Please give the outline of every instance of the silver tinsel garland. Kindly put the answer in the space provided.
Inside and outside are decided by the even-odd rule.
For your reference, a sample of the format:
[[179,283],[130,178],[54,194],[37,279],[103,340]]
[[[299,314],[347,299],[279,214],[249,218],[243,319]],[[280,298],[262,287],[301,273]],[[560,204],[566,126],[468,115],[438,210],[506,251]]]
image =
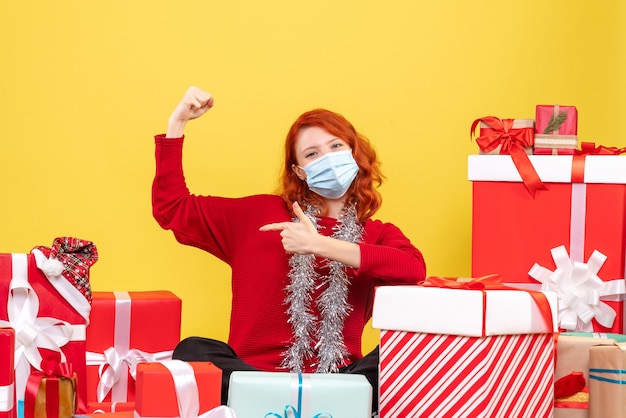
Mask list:
[[[352,309],[347,300],[349,279],[345,271],[345,264],[335,261],[329,261],[329,276],[320,277],[316,271],[315,255],[311,254],[303,255],[293,254],[288,262],[291,268],[289,275],[290,283],[287,287],[285,302],[288,307],[287,312],[293,335],[293,344],[285,351],[282,366],[293,372],[302,372],[304,368],[304,361],[312,358],[317,354],[319,361],[316,371],[320,373],[336,372],[345,362],[345,358],[348,354],[343,337],[343,327],[345,319]],[[363,227],[358,222],[356,208],[352,204],[343,210],[334,229],[333,238],[355,243],[362,239]],[[318,307],[321,318],[317,318],[311,311],[312,295],[318,280],[321,286],[327,284],[326,288],[315,302]],[[319,229],[316,216],[317,208],[309,206],[305,212],[314,225]]]

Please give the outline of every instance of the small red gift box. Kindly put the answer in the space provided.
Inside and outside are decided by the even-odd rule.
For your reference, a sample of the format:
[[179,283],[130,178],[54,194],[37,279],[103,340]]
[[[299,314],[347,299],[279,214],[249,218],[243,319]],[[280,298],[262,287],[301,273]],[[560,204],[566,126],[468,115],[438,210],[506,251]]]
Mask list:
[[577,110],[575,106],[543,105],[537,105],[536,110],[535,139],[534,150],[534,154],[539,155],[572,155],[578,147],[577,124]]
[[[477,138],[477,142],[480,148],[480,153],[493,155],[502,154],[509,154],[509,140],[519,143],[527,154],[533,154],[534,132],[534,120],[530,119],[506,119],[502,120],[492,117],[479,119],[479,138]],[[488,142],[487,138],[491,139]],[[506,125],[508,122],[510,126]]]
[[[171,360],[158,363],[143,363],[138,365],[137,370],[135,415],[139,417],[164,417],[197,416],[219,406],[221,394],[222,371],[210,362],[185,362],[177,360]],[[179,404],[185,411],[179,410]]]
[[14,359],[15,341],[15,337],[14,330],[10,328],[0,328],[0,418],[14,418],[16,414]]
[[[0,294],[9,296],[3,302],[6,308],[0,309],[0,326],[11,327],[18,332],[27,330],[35,336],[27,346],[16,340],[16,353],[21,353],[15,357],[16,383],[17,400],[23,400],[27,381],[31,372],[39,369],[42,357],[51,351],[62,353],[66,362],[70,363],[78,379],[78,394],[82,400],[86,396],[85,329],[90,307],[83,295],[64,279],[50,280],[38,267],[45,259],[42,253],[35,251],[29,254],[0,254]],[[31,365],[28,361],[34,361],[37,365]]]
[[35,371],[30,375],[28,380],[24,402],[24,418],[72,418],[77,410],[78,403],[76,374],[72,370],[71,366],[67,363],[59,363],[56,361],[51,361],[43,360],[42,365],[43,371]]
[[535,133],[542,135],[566,135],[573,136],[577,135],[577,110],[575,106],[547,105],[536,105],[535,129]]
[[[557,274],[553,255],[564,253],[570,257],[569,265],[560,270],[561,274],[570,276],[584,267],[588,273],[599,266],[584,263],[601,259],[597,276],[590,275],[587,282],[580,282],[576,276],[562,283],[560,301],[577,304],[573,309],[582,314],[581,320],[585,326],[600,332],[624,333],[624,308],[619,292],[597,301],[595,290],[602,284],[595,280],[598,276],[610,287],[617,289],[624,286],[624,273],[626,261],[626,159],[616,155],[530,156],[530,160],[549,189],[537,194],[534,199],[528,195],[509,156],[486,156],[474,155],[469,157],[469,178],[473,183],[472,222],[472,276],[481,276],[494,273],[500,274],[504,282],[540,285],[529,273],[535,264],[545,267]],[[603,325],[597,322],[599,310],[608,308],[614,311],[615,318],[611,326]],[[590,283],[588,298],[569,298],[568,286],[576,289]],[[565,251],[556,251],[564,245]],[[576,329],[580,331],[590,331],[591,329]],[[589,316],[593,312],[593,322]]]
[[182,301],[170,291],[146,291],[142,292],[93,292],[91,319],[87,332],[87,402],[127,402],[135,400],[135,365],[140,362],[152,362],[171,359],[173,350],[180,340],[181,316]]

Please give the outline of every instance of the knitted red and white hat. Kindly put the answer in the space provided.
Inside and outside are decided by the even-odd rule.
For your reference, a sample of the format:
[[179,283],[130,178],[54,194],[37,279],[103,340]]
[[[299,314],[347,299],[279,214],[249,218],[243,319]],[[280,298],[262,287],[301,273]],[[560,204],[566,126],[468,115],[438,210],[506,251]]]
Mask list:
[[[98,259],[97,247],[92,242],[72,237],[60,237],[53,240],[52,248],[37,246],[31,251],[36,257],[37,265],[59,292],[84,316],[88,317],[92,300],[91,287],[89,279],[89,269]],[[77,290],[84,298],[77,298]],[[65,281],[69,282],[69,287]]]

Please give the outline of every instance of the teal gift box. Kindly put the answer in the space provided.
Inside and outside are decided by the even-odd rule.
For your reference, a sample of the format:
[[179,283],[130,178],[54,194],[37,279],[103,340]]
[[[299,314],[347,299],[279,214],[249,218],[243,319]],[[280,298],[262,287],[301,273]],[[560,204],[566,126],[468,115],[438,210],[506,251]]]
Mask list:
[[294,416],[300,418],[371,418],[372,386],[363,375],[329,373],[330,374],[248,371],[235,371],[230,376],[228,406],[234,410],[238,418],[281,418]]

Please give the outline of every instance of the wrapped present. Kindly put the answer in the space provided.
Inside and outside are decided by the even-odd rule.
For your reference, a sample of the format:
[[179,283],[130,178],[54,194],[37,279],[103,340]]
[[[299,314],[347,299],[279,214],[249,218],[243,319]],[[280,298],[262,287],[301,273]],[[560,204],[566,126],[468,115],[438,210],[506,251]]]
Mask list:
[[608,345],[600,345],[592,347],[589,352],[589,418],[623,417],[626,416],[626,379],[623,378],[626,371],[626,343],[615,343]]
[[545,105],[538,105],[536,108],[536,120],[535,133],[534,154],[539,155],[573,155],[578,146],[577,125],[577,110],[575,106]]
[[[78,379],[79,400],[86,399],[85,330],[89,317],[91,296],[88,277],[89,267],[97,261],[98,257],[96,247],[90,242],[69,237],[55,238],[52,248],[36,247],[28,254],[0,254],[0,294],[8,295],[0,312],[0,327],[10,327],[16,330],[16,335],[27,332],[30,338],[17,338],[15,347],[16,395],[19,402],[24,399],[26,383],[31,371],[41,371],[41,363],[43,356],[57,353],[63,362],[70,363]],[[78,412],[84,412],[83,403],[79,402]]]
[[91,322],[87,330],[87,402],[132,402],[135,398],[135,377],[136,365],[141,362],[154,362],[171,359],[173,350],[180,340],[181,315],[182,301],[170,291],[145,291],[141,292],[93,292]]
[[210,362],[185,362],[178,360],[168,360],[157,363],[142,363],[137,366],[136,397],[135,417],[194,417],[212,410],[220,405],[222,371]]
[[588,382],[589,358],[589,351],[591,347],[602,345],[612,344],[615,340],[608,338],[599,336],[589,333],[559,333],[556,345],[557,349],[555,375],[555,379],[559,379],[574,372],[581,372]]
[[364,375],[352,374],[321,373],[258,372],[254,371],[234,371],[230,378],[228,404],[235,412],[238,418],[274,417],[281,418],[287,416],[305,417],[362,418],[371,417],[372,401],[372,387]]
[[559,333],[557,341],[557,350],[556,359],[555,378],[557,382],[575,374],[581,374],[584,382],[583,388],[575,388],[566,395],[560,398],[555,396],[554,412],[555,418],[587,418],[589,410],[589,395],[587,386],[588,382],[589,358],[589,351],[591,347],[604,344],[611,343],[613,340],[599,336],[595,336],[590,333]]
[[535,119],[535,135],[551,135],[555,138],[562,136],[577,136],[578,116],[576,106],[548,105],[537,105]]
[[[534,199],[528,196],[511,157],[471,155],[469,159],[468,175],[473,184],[472,221],[472,276],[480,276],[493,273],[499,273],[505,282],[527,285],[540,286],[539,282],[528,273],[535,264],[553,272],[551,282],[574,291],[570,294],[560,296],[574,307],[581,301],[582,322],[587,331],[624,333],[624,307],[620,290],[624,285],[624,273],[626,262],[626,159],[615,155],[529,156],[530,160],[549,190],[538,193]],[[612,326],[601,325],[591,313],[598,312],[594,308],[604,309],[606,304],[615,312]],[[609,284],[601,288],[607,293],[599,304],[594,290],[599,288],[598,277]],[[588,298],[568,298],[579,290],[584,290]],[[584,283],[578,280],[580,274],[588,279]],[[555,254],[561,261],[559,268],[555,262]],[[562,279],[566,276],[574,279],[568,283]],[[552,251],[564,245],[564,251]],[[616,292],[611,296],[613,286]],[[582,306],[592,302],[592,306]]]
[[0,418],[15,418],[16,416],[15,382],[14,363],[15,337],[14,329],[9,328],[0,328]]
[[486,117],[476,120],[480,123],[471,128],[473,133],[478,125],[479,130],[479,136],[477,139],[481,154],[488,154],[492,155],[503,154],[510,154],[510,150],[514,143],[518,144],[528,154],[533,154],[534,134],[534,120],[530,119],[500,119],[493,117]]
[[60,363],[56,360],[50,360],[44,359],[42,362],[42,371],[35,371],[29,376],[24,400],[24,418],[72,418],[77,410],[78,401],[76,375],[72,370],[71,364],[65,363]]
[[530,194],[534,196],[537,190],[545,189],[545,186],[537,174],[527,155],[532,153],[534,138],[534,120],[516,119],[501,119],[491,116],[476,119],[472,124],[470,131],[470,138],[474,135],[476,127],[480,124],[480,135],[476,140],[480,148],[480,154],[505,154],[510,155],[518,171],[525,186]]
[[379,413],[381,418],[392,417],[441,416],[503,417],[516,416],[551,417],[553,410],[554,358],[554,340],[553,333],[556,329],[557,295],[552,292],[529,291],[510,288],[491,278],[474,279],[464,283],[438,278],[428,278],[422,286],[378,286],[375,296],[372,326],[381,330],[380,340]]

